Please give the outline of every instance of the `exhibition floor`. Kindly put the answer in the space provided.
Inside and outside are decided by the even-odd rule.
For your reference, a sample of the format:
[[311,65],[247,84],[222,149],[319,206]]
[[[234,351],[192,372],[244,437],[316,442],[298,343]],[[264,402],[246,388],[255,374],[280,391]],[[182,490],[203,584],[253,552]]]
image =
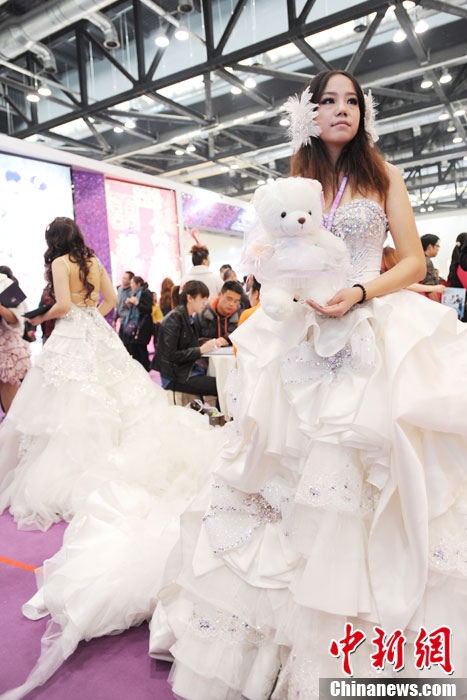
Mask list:
[[[138,628],[131,629],[121,635],[96,639],[88,643],[82,642],[76,651],[47,683],[29,694],[27,700],[81,700],[86,697],[96,700],[173,700],[173,695],[167,679],[170,668],[168,663],[151,660],[148,655],[149,632],[146,624]],[[26,619],[21,612],[21,606],[36,590],[34,569],[59,549],[66,523],[54,524],[47,532],[29,531],[18,531],[12,517],[6,512],[0,518],[0,618],[2,622],[2,643],[0,647],[0,693],[23,682],[39,656],[41,638],[49,618],[33,621]]]

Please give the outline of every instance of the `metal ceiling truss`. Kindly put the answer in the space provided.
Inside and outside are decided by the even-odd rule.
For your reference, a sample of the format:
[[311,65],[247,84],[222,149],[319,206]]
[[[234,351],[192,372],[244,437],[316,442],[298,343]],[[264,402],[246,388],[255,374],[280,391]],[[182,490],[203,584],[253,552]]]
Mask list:
[[[79,90],[60,82],[59,74],[46,73],[37,56],[29,53],[13,61],[0,60],[0,99],[9,111],[9,134],[21,138],[41,134],[69,148],[148,172],[163,173],[186,180],[203,178],[203,185],[232,194],[243,194],[254,190],[257,176],[274,177],[288,172],[288,155],[280,148],[286,143],[285,130],[277,124],[286,95],[306,84],[317,71],[324,69],[344,69],[357,74],[364,87],[370,87],[380,100],[380,117],[395,124],[381,139],[382,148],[395,162],[420,169],[432,165],[439,156],[451,163],[450,170],[439,176],[439,184],[451,177],[465,177],[465,167],[459,167],[467,137],[465,117],[459,114],[458,105],[467,99],[467,56],[460,46],[449,47],[451,54],[443,60],[442,50],[425,46],[424,39],[416,33],[412,19],[400,0],[366,0],[335,13],[308,21],[316,0],[307,0],[298,13],[296,0],[273,0],[286,6],[288,25],[285,31],[229,52],[227,47],[250,0],[236,0],[217,41],[214,36],[213,1],[201,0],[205,37],[192,35],[205,46],[206,60],[169,75],[158,76],[158,69],[165,53],[164,47],[147,52],[144,40],[148,32],[146,11],[152,11],[169,39],[184,20],[177,10],[170,14],[154,0],[132,0],[129,16],[135,42],[136,68],[134,73],[101,44],[84,20],[52,37],[50,49],[74,32]],[[367,27],[355,48],[331,64],[313,44],[314,35],[350,21],[363,19]],[[102,99],[93,99],[88,82],[88,65],[90,49],[118,71],[131,84],[130,88]],[[395,17],[408,38],[398,65],[384,63],[384,45],[376,50],[371,44],[391,4],[395,4]],[[46,98],[66,109],[63,114],[39,122],[37,106],[24,101],[24,95],[38,84],[38,80],[62,92],[63,99],[55,94]],[[288,44],[294,44],[310,62],[309,69],[294,71],[263,64],[262,54]],[[444,147],[439,143],[443,133],[441,122],[423,121],[420,110],[444,106],[457,132],[464,142],[458,149]],[[196,76],[203,76],[205,96],[196,103],[176,102],[159,91]],[[463,23],[464,37],[467,29],[467,8],[443,0],[418,0],[418,8],[447,13]],[[83,118],[90,136],[81,141],[59,133],[61,126]],[[121,105],[144,95],[158,105],[159,110],[122,109]],[[461,66],[449,87],[442,84],[436,71],[443,65]],[[242,89],[241,108],[233,108],[230,92],[220,88],[221,82]],[[417,79],[424,74],[433,81],[433,92],[418,91]],[[401,121],[411,115],[422,131],[416,138]],[[245,86],[244,75],[258,75],[264,78],[261,88]],[[111,130],[117,126],[125,130],[120,143]],[[416,179],[405,173],[409,190]],[[197,149],[191,152],[184,150],[189,140]],[[174,156],[176,147],[183,147],[184,156]],[[127,119],[135,121],[135,128],[124,127]],[[257,58],[258,63],[244,64],[240,61]],[[235,160],[235,174],[228,167]],[[367,60],[369,50],[376,61]]]

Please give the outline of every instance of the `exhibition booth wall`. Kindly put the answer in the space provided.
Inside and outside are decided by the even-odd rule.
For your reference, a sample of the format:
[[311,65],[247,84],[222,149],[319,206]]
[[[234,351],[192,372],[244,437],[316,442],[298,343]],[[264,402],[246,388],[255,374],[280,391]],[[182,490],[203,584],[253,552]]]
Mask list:
[[87,243],[96,252],[117,286],[124,270],[129,269],[146,279],[152,289],[159,290],[161,281],[166,275],[178,282],[184,270],[191,262],[187,254],[192,244],[198,242],[213,246],[216,251],[237,251],[241,248],[247,208],[244,202],[182,184],[28,142],[0,135],[0,215],[1,221],[0,264],[10,265],[28,296],[30,305],[37,304],[44,285],[43,255],[45,250],[44,232],[47,224],[57,216],[75,217]]

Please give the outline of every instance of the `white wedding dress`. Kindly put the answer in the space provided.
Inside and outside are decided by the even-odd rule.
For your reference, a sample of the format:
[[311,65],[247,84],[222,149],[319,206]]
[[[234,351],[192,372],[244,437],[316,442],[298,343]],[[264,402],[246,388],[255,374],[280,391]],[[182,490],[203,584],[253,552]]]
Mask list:
[[[211,476],[181,518],[181,539],[169,562],[151,627],[150,653],[155,656],[169,648],[175,659],[171,674],[174,694],[188,700],[309,700],[318,696],[318,678],[342,676],[342,659],[329,654],[330,642],[344,637],[346,621],[367,634],[367,641],[351,657],[356,677],[377,676],[370,662],[374,624],[380,625],[389,637],[398,627],[406,634],[405,676],[444,675],[440,667],[419,671],[414,666],[414,642],[422,624],[428,633],[445,624],[452,628],[452,661],[456,676],[467,676],[467,326],[459,323],[453,311],[414,293],[403,290],[356,307],[341,318],[324,318],[300,304],[291,318],[283,322],[272,320],[260,309],[231,337],[238,350],[238,377],[232,385],[236,432],[217,459]],[[384,212],[377,203],[360,198],[338,208],[332,231],[345,240],[351,257],[353,282],[365,282],[378,276],[387,223]]]
[[[116,631],[149,617],[159,599],[151,624],[150,653],[155,656],[171,652],[176,659],[170,676],[175,695],[190,700],[267,700],[309,700],[316,697],[318,677],[339,677],[342,660],[328,655],[329,641],[343,637],[346,620],[365,632],[368,640],[352,656],[353,670],[358,677],[377,675],[370,665],[372,627],[376,621],[390,634],[398,626],[407,634],[406,673],[416,675],[410,666],[411,646],[422,622],[430,632],[439,625],[451,625],[455,675],[467,675],[467,499],[467,327],[458,323],[454,312],[411,292],[399,292],[354,308],[341,319],[325,319],[300,304],[291,319],[278,323],[258,310],[234,334],[239,371],[230,380],[234,421],[219,432],[221,447],[190,506],[177,496],[177,483],[196,466],[198,457],[186,465],[187,449],[180,446],[161,480],[169,495],[166,513],[161,505],[158,466],[168,424],[166,417],[154,428],[152,453],[156,460],[140,473],[138,460],[128,465],[113,448],[112,465],[80,479],[71,500],[77,504],[61,550],[45,564],[38,593],[23,609],[29,618],[52,613],[40,661],[23,687],[3,696],[1,700],[15,700],[50,676],[81,640]],[[344,239],[349,249],[355,281],[366,281],[378,275],[387,223],[380,205],[362,198],[338,208],[332,231]],[[134,406],[125,413],[131,430],[143,430],[137,421],[150,418]],[[169,554],[162,582],[160,564],[177,538],[178,512],[181,516],[179,541]],[[203,440],[206,464],[214,453]],[[89,421],[89,431],[96,431],[96,418]],[[117,468],[118,480],[105,480]]]
[[72,520],[66,531],[62,549],[37,572],[39,591],[22,609],[26,616],[36,619],[50,613],[51,619],[44,637],[40,661],[25,684],[1,697],[19,698],[46,680],[75,649],[80,640],[120,631],[151,617],[168,553],[177,541],[179,517],[197,490],[199,480],[225,441],[223,429],[210,427],[203,416],[188,409],[168,405],[167,393],[153,382],[141,365],[130,357],[119,338],[96,308],[73,305],[68,315],[57,321],[54,331],[24,381],[0,429],[0,511],[8,507],[21,529],[45,529],[60,519]]

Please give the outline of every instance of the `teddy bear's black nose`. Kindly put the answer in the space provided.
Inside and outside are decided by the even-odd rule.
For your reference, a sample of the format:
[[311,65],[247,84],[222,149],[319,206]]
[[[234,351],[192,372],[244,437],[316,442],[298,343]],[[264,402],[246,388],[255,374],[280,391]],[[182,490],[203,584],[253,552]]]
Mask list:
[[306,220],[306,218],[304,217],[300,217],[299,219],[298,217],[298,221],[300,224],[304,224]]

